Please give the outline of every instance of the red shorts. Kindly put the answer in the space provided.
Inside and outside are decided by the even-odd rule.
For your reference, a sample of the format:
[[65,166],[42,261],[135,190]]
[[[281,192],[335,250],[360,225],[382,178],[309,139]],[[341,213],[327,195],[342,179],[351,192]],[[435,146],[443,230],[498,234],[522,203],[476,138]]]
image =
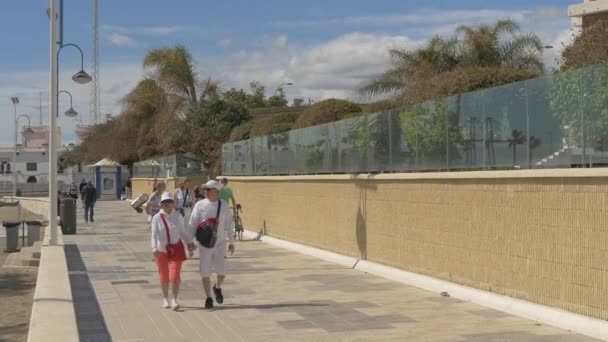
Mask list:
[[160,280],[161,284],[172,283],[179,283],[181,280],[181,271],[182,261],[169,261],[168,255],[165,251],[165,253],[159,253],[159,255],[154,258],[157,266]]

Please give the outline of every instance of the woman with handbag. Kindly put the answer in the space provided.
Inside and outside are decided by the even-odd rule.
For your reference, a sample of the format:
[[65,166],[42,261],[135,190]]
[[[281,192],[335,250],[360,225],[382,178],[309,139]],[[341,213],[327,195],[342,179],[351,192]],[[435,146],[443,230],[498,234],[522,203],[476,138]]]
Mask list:
[[[188,249],[191,250],[194,248],[193,240],[186,231],[183,218],[174,208],[175,203],[170,192],[164,192],[160,198],[161,210],[152,218],[151,227],[151,243],[152,251],[158,270],[163,298],[163,307],[178,310],[179,306],[177,299],[179,291],[181,276],[180,277],[182,263],[186,260],[186,255],[184,243],[188,244]],[[173,298],[169,301],[169,283],[172,283],[172,290]]]

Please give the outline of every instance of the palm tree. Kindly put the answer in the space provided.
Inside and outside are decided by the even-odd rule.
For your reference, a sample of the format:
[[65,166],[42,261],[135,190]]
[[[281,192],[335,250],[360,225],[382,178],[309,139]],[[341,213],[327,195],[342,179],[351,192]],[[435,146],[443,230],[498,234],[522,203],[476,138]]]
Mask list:
[[153,69],[153,77],[166,91],[170,95],[187,100],[192,103],[197,103],[197,76],[192,56],[186,48],[180,44],[179,46],[159,48],[150,50],[145,57],[143,63],[143,67]]
[[407,93],[407,87],[419,77],[428,77],[453,70],[460,62],[460,58],[456,39],[446,39],[436,36],[429,41],[424,47],[415,50],[401,49],[392,49],[388,52],[392,62],[392,66],[382,74],[364,83],[358,90],[364,94],[374,95],[387,94],[385,93],[403,95]]
[[513,149],[513,165],[516,165],[517,161],[516,152],[517,145],[525,144],[526,140],[526,136],[522,133],[524,132],[517,130],[513,130],[512,133],[511,137],[507,140],[509,145],[508,146]]
[[525,34],[521,34],[519,25],[509,19],[499,21],[493,25],[482,25],[477,27],[463,26],[459,26],[456,30],[457,34],[462,36],[463,51],[462,62],[463,66],[484,67],[511,67],[511,68],[528,70],[540,73],[543,71],[543,65],[540,54],[543,47],[539,37],[531,33]]
[[[472,74],[476,74],[476,70],[491,80],[490,84],[497,85],[514,81],[510,76],[507,81],[494,80],[496,76],[495,68],[505,68],[529,71],[518,76],[524,79],[542,73],[543,67],[541,56],[542,46],[540,39],[534,33],[522,34],[518,25],[510,20],[501,20],[493,25],[483,25],[475,27],[461,26],[457,28],[455,36],[450,38],[434,37],[422,47],[414,50],[402,49],[390,49],[391,65],[386,71],[362,84],[359,89],[360,94],[377,95],[389,94],[407,98],[412,90],[427,92],[429,96],[414,96],[414,99],[435,97],[437,84],[443,82],[449,84],[443,96],[448,96],[475,89],[477,85],[469,86],[463,78],[470,69],[474,69]],[[463,75],[455,73],[459,70]]]

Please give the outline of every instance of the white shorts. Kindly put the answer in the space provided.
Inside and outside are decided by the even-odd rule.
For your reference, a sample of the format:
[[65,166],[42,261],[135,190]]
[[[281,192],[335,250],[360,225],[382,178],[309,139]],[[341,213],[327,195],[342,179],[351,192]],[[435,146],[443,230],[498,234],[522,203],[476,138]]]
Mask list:
[[202,277],[210,277],[215,269],[216,274],[225,275],[225,265],[226,247],[226,243],[222,243],[222,241],[218,241],[217,245],[213,248],[207,248],[199,245],[200,267],[200,273]]

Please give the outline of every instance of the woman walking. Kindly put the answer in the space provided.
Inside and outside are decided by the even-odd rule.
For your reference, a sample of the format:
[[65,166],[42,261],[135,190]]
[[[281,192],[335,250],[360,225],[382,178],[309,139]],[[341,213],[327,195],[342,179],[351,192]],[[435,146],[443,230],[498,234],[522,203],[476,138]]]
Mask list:
[[151,223],[152,218],[161,210],[161,198],[166,189],[166,185],[163,181],[155,183],[157,184],[154,187],[153,192],[145,206],[144,210],[148,216],[148,223]]
[[[186,255],[184,243],[188,243],[188,249],[191,250],[194,248],[193,240],[186,231],[183,218],[180,213],[174,210],[174,200],[170,192],[164,192],[160,200],[161,208],[159,212],[152,218],[151,231],[151,245],[155,263],[157,265],[163,298],[163,307],[178,310],[180,306],[177,301],[181,279],[180,275],[181,271],[182,262],[186,260]],[[172,297],[169,301],[169,282],[172,286]]]

